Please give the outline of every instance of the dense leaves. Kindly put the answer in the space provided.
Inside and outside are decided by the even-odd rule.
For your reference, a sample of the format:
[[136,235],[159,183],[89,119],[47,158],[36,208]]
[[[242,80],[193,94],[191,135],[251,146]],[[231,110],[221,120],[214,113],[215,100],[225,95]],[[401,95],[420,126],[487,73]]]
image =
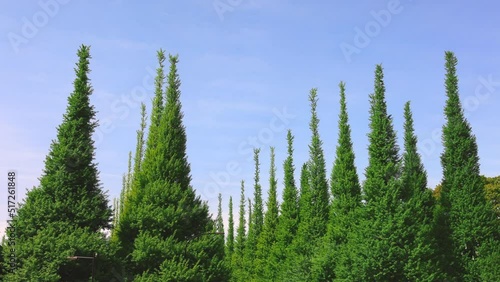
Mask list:
[[446,77],[445,82],[447,100],[444,110],[446,123],[443,127],[443,141],[444,151],[441,156],[441,161],[443,169],[443,180],[439,199],[442,221],[446,228],[439,239],[452,247],[451,261],[452,269],[448,269],[449,274],[456,279],[479,280],[484,274],[486,267],[482,262],[489,261],[499,254],[489,255],[489,250],[497,249],[500,230],[497,219],[490,202],[486,200],[483,180],[480,175],[478,151],[476,140],[470,125],[464,116],[463,110],[460,101],[458,86],[458,78],[456,72],[457,60],[453,52],[445,52],[445,60]]
[[[427,188],[427,175],[418,148],[410,102],[404,105],[404,133],[401,153],[392,116],[388,112],[383,69],[380,64],[375,67],[374,93],[370,95],[368,160],[364,182],[360,183],[355,162],[354,146],[348,117],[345,84],[341,81],[337,145],[334,152],[327,152],[334,160],[329,182],[319,129],[317,88],[309,92],[311,115],[309,125],[311,136],[307,160],[300,168],[300,178],[296,181],[292,132],[288,129],[286,157],[283,163],[283,180],[280,185],[275,148],[270,148],[269,185],[260,186],[260,148],[254,148],[253,198],[247,198],[243,179],[240,188],[239,212],[236,221],[233,214],[233,198],[229,197],[228,225],[224,227],[223,195],[219,193],[216,217],[212,216],[191,185],[191,168],[186,151],[187,135],[184,127],[177,56],[168,55],[170,67],[167,75],[164,70],[167,57],[163,50],[157,51],[158,65],[149,128],[146,124],[146,106],[142,103],[140,126],[137,132],[135,153],[130,152],[121,194],[114,202],[114,214],[108,205],[108,200],[100,185],[92,136],[97,125],[94,108],[90,105],[89,46],[79,48],[74,89],[68,100],[68,107],[49,152],[39,186],[29,191],[13,222],[17,238],[16,251],[19,265],[15,273],[8,273],[9,246],[5,237],[0,248],[0,280],[5,281],[88,281],[93,267],[96,281],[435,281],[498,281],[500,276],[500,177],[480,176],[477,142],[460,103],[456,70],[457,60],[452,52],[445,52],[445,87],[447,99],[444,112],[442,167],[444,180],[433,191]],[[84,255],[88,259],[69,259]]]
[[92,89],[88,75],[90,71],[90,47],[82,45],[77,54],[79,59],[75,69],[76,75],[74,90],[68,98],[68,106],[61,125],[57,129],[57,138],[52,142],[39,185],[28,192],[25,200],[21,205],[13,224],[16,230],[16,250],[19,267],[14,275],[6,275],[5,281],[48,281],[88,279],[90,277],[89,266],[80,261],[69,262],[67,256],[91,256],[97,252],[106,260],[106,244],[101,231],[110,227],[112,211],[108,205],[108,200],[100,185],[97,166],[94,160],[95,150],[92,135],[97,125],[94,108],[90,103]]

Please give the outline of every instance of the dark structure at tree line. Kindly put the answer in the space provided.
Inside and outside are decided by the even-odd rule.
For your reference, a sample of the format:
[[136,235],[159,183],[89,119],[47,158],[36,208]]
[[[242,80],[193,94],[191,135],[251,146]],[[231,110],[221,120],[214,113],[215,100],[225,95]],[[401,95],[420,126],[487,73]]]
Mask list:
[[[98,254],[96,261],[96,281],[453,281],[497,281],[500,277],[500,181],[496,178],[485,178],[480,175],[477,143],[460,104],[456,71],[457,60],[452,52],[445,52],[445,90],[447,99],[444,111],[446,122],[443,128],[443,182],[434,192],[427,188],[427,176],[417,149],[418,140],[414,132],[414,122],[409,102],[404,105],[404,147],[400,151],[391,115],[387,111],[383,70],[379,64],[375,70],[374,92],[370,96],[369,160],[364,182],[360,183],[356,168],[347,107],[345,83],[340,82],[340,111],[338,123],[338,140],[332,172],[328,176],[319,130],[317,88],[308,93],[311,110],[309,160],[300,166],[300,179],[295,178],[293,135],[290,129],[287,134],[287,157],[281,166],[284,172],[282,201],[277,200],[278,178],[274,148],[271,148],[267,201],[264,201],[260,175],[260,148],[254,150],[255,169],[252,200],[245,198],[246,183],[242,181],[238,216],[233,215],[233,199],[229,198],[229,224],[225,237],[217,234],[224,232],[220,194],[217,217],[212,220],[207,205],[196,194],[191,184],[190,166],[186,153],[186,135],[180,98],[180,80],[177,69],[178,56],[168,55],[169,69],[165,74],[166,55],[163,50],[157,52],[158,63],[154,97],[148,126],[145,104],[141,108],[141,119],[135,152],[129,154],[128,170],[123,179],[122,193],[112,209],[99,181],[92,135],[98,125],[89,98],[92,93],[89,77],[90,48],[82,45],[78,52],[74,90],[68,98],[68,107],[49,152],[39,186],[29,191],[13,223],[17,231],[17,251],[19,264],[15,273],[5,273],[8,259],[4,256],[1,281],[87,281],[90,275],[87,262],[67,260],[69,256]],[[103,230],[112,230],[109,237]]]

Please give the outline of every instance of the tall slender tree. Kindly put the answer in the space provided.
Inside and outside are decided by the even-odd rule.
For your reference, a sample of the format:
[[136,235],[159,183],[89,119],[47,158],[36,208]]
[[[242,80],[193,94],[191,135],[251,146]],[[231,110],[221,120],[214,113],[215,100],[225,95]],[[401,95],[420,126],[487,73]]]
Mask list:
[[140,128],[137,132],[137,138],[136,149],[134,159],[133,171],[130,171],[131,165],[131,157],[129,160],[129,174],[127,180],[127,175],[124,174],[122,191],[121,191],[119,200],[117,202],[113,228],[111,237],[113,242],[116,243],[118,242],[117,231],[120,227],[120,219],[124,206],[127,206],[126,201],[131,192],[135,179],[134,175],[136,176],[140,173],[140,169],[143,157],[144,147],[144,135],[146,127],[146,107],[144,103],[141,103],[141,119]]
[[226,256],[231,266],[232,262],[232,256],[233,258],[235,240],[234,235],[234,225],[233,208],[233,204],[232,197],[230,197],[229,200],[229,207],[228,228],[228,233],[226,243]]
[[391,190],[387,185],[400,175],[400,168],[399,147],[397,144],[396,132],[393,128],[392,116],[387,113],[387,107],[385,99],[385,90],[383,70],[381,65],[377,65],[375,73],[375,89],[374,93],[370,95],[370,122],[369,145],[368,149],[369,157],[369,163],[365,172],[366,180],[363,188],[366,200],[370,205],[379,203],[391,206],[390,202],[383,202],[388,199],[387,195],[393,193],[398,198],[398,191]]
[[247,242],[245,252],[245,258],[246,266],[250,273],[251,277],[253,277],[255,273],[255,266],[254,262],[257,248],[257,242],[263,228],[263,221],[264,217],[263,213],[263,209],[262,188],[260,184],[260,163],[259,159],[260,149],[256,148],[254,150],[254,161],[255,165],[254,180],[254,202],[252,211],[251,215],[249,219],[249,228]]
[[57,129],[57,137],[51,144],[39,186],[29,191],[19,209],[13,223],[16,231],[16,248],[19,267],[15,272],[4,277],[5,281],[74,281],[88,279],[90,275],[83,264],[67,261],[67,256],[82,255],[92,256],[96,252],[102,253],[101,263],[106,256],[104,235],[100,231],[110,228],[112,212],[107,197],[100,184],[98,168],[95,162],[95,149],[92,135],[98,125],[96,120],[94,107],[90,104],[90,97],[93,92],[89,77],[90,47],[82,45],[77,52],[78,60],[75,70],[76,78],[73,83],[74,89],[68,99],[68,105],[62,122]]
[[336,262],[339,261],[340,249],[345,249],[343,245],[347,243],[347,235],[352,229],[357,219],[355,215],[356,209],[360,208],[361,204],[361,189],[355,163],[355,157],[351,135],[351,131],[348,118],[345,88],[345,82],[339,83],[340,93],[340,111],[338,123],[339,133],[335,159],[331,175],[330,185],[333,198],[330,212],[330,216],[327,233],[321,249],[316,254],[318,258],[314,268],[315,279],[332,281],[335,277]]
[[[119,235],[125,246],[130,246],[132,250],[127,255],[129,268],[136,280],[155,280],[160,281],[181,280],[225,281],[228,275],[224,260],[224,246],[222,241],[205,234],[214,230],[214,223],[209,214],[207,205],[197,196],[191,186],[190,165],[187,160],[186,149],[187,138],[182,121],[183,116],[180,99],[180,81],[177,69],[178,57],[169,55],[170,69],[167,79],[166,103],[162,110],[158,102],[160,96],[157,91],[152,114],[152,122],[145,155],[137,184],[128,203],[132,205],[132,212],[126,214],[127,228]],[[163,58],[161,50],[158,54],[160,65],[158,73],[157,82],[162,78],[162,64]],[[159,125],[155,122],[159,112]]]
[[431,190],[427,188],[427,175],[423,166],[420,155],[417,151],[417,138],[414,132],[414,124],[409,102],[406,102],[404,110],[404,116],[405,120],[404,129],[404,153],[402,158],[403,164],[401,180],[401,199],[404,204],[401,205],[397,215],[400,219],[401,226],[400,230],[403,230],[403,240],[405,243],[406,256],[404,270],[406,281],[445,281],[448,279],[440,268],[438,261],[438,255],[436,251],[438,248],[434,235],[433,216],[434,218],[434,200]]
[[[484,279],[487,271],[481,263],[487,260],[488,250],[498,250],[499,234],[499,226],[490,204],[486,201],[484,189],[480,174],[478,150],[475,136],[473,135],[471,127],[464,115],[459,95],[458,79],[456,71],[457,59],[452,52],[448,51],[445,54],[445,62],[446,76],[445,83],[447,100],[444,112],[447,121],[443,127],[443,141],[444,151],[441,156],[441,161],[443,169],[443,177],[441,193],[439,198],[445,225],[448,227],[449,233],[443,232],[444,236],[449,235],[453,252],[453,259],[449,270],[454,278],[469,281],[476,281]],[[485,244],[494,244],[486,248]],[[439,238],[443,241],[447,239]]]
[[248,280],[252,281],[255,279],[254,274],[254,265],[255,243],[255,231],[254,229],[255,225],[252,207],[252,202],[250,198],[248,198],[248,230],[245,243],[245,251],[243,257],[243,263],[242,261],[243,266],[242,270],[243,274],[243,280],[240,281],[248,281]]
[[307,165],[307,179],[300,179],[307,182],[301,189],[301,198],[299,202],[300,212],[300,219],[297,234],[293,242],[295,255],[294,262],[291,267],[294,272],[294,276],[300,281],[310,281],[312,278],[312,259],[316,250],[320,245],[321,240],[326,233],[328,220],[329,206],[329,197],[328,186],[326,178],[326,169],[322,144],[319,134],[319,119],[317,115],[317,89],[313,88],[310,92],[309,97],[311,112],[310,128],[312,135],[309,147],[309,159]]
[[335,273],[339,279],[344,279],[360,281],[370,280],[383,281],[401,281],[405,280],[403,268],[405,252],[399,222],[399,218],[395,216],[401,203],[400,180],[401,168],[396,133],[393,127],[392,118],[387,112],[383,71],[382,66],[377,64],[375,74],[374,93],[370,95],[370,125],[368,154],[369,158],[369,164],[365,171],[366,179],[363,187],[366,204],[359,216],[361,217],[359,224],[355,228],[355,232],[349,234],[347,252],[342,252],[349,257],[343,261],[349,262]]
[[317,104],[318,100],[317,95],[317,89],[313,88],[310,93],[309,98],[311,109],[311,115],[310,128],[312,135],[311,143],[309,147],[310,160],[309,165],[309,180],[311,193],[312,215],[311,221],[312,225],[311,235],[313,240],[315,240],[321,237],[325,234],[328,220],[329,204],[329,197],[328,186],[326,178],[326,168],[322,146],[322,142],[319,133],[319,119],[317,113]]
[[[135,220],[134,218],[137,214],[139,197],[144,194],[145,176],[143,172],[143,164],[145,159],[151,159],[156,157],[154,151],[155,146],[157,146],[158,130],[161,114],[164,108],[164,88],[165,80],[164,67],[165,55],[164,51],[160,49],[157,53],[158,67],[156,70],[155,85],[155,94],[152,105],[150,125],[148,129],[147,140],[144,148],[139,149],[140,143],[136,143],[136,152],[141,151],[141,161],[134,164],[134,180],[130,189],[124,193],[119,223],[114,231],[114,235],[118,237],[119,250],[117,255],[122,258],[127,258],[132,251],[134,238],[138,235],[138,226],[131,226]],[[145,122],[143,127],[142,119],[146,118],[141,116],[141,122],[142,137],[144,137],[145,127]],[[130,267],[126,264],[130,263],[125,261],[126,269]],[[141,133],[138,131],[138,140]],[[139,156],[136,153],[136,158]]]
[[280,212],[276,233],[276,241],[271,250],[271,261],[275,263],[279,268],[276,272],[278,276],[276,280],[282,281],[286,279],[283,269],[287,269],[285,264],[287,257],[291,256],[290,246],[297,232],[299,216],[298,191],[295,183],[293,157],[293,136],[291,130],[288,130],[287,135],[288,151],[288,156],[283,165],[284,169],[284,180],[283,201],[280,207]]
[[246,200],[245,195],[244,180],[241,181],[241,186],[239,212],[239,221],[234,246],[234,252],[232,258],[232,277],[234,281],[245,281],[245,275],[244,266],[243,262],[246,244],[246,225],[247,225],[245,213],[245,204]]
[[257,276],[261,280],[268,280],[272,281],[276,280],[278,267],[276,262],[271,256],[271,251],[276,241],[276,230],[278,223],[278,218],[279,208],[277,198],[277,185],[275,159],[275,148],[271,146],[270,150],[271,154],[269,184],[268,199],[266,205],[266,212],[265,212],[263,228],[257,242],[256,261],[255,265]]

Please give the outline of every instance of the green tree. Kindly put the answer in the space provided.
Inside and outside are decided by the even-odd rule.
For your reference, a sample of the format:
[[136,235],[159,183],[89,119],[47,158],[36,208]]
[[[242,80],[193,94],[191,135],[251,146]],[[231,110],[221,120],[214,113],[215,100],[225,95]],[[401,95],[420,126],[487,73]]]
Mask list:
[[325,164],[324,155],[318,129],[319,121],[317,114],[317,89],[313,88],[310,92],[309,97],[311,108],[311,112],[310,129],[312,134],[311,143],[309,146],[309,159],[307,163],[307,179],[300,179],[308,183],[301,186],[301,198],[299,201],[300,214],[299,215],[300,220],[297,233],[293,243],[294,255],[294,261],[291,265],[291,270],[294,276],[297,281],[311,281],[311,273],[312,259],[315,252],[320,246],[321,240],[326,233],[328,220],[329,206],[329,196]]
[[357,216],[361,219],[355,227],[355,232],[348,234],[348,245],[343,255],[348,257],[344,259],[347,263],[337,272],[337,276],[342,279],[361,281],[373,280],[378,281],[404,281],[404,244],[399,223],[400,218],[396,216],[401,201],[400,184],[399,178],[401,173],[400,164],[399,150],[391,116],[387,112],[387,107],[385,99],[385,89],[382,65],[376,65],[375,74],[374,93],[370,95],[370,125],[368,153],[369,163],[365,171],[366,179],[363,188],[366,203]]
[[161,107],[159,89],[162,76],[163,58],[161,50],[158,55],[160,65],[157,75],[157,93],[153,102],[152,119],[145,154],[140,173],[135,177],[136,181],[127,203],[131,207],[125,207],[122,221],[124,228],[120,232],[119,237],[125,252],[127,267],[137,281],[168,281],[172,279],[179,281],[191,281],[195,280],[210,281],[228,281],[228,273],[224,260],[224,242],[211,235],[204,235],[215,230],[214,223],[209,214],[207,205],[197,196],[191,185],[190,167],[186,153],[186,133],[182,121],[183,116],[180,99],[180,81],[177,69],[178,57],[169,55],[170,69],[167,79],[166,100],[165,106]]
[[328,220],[329,204],[329,197],[328,186],[326,178],[326,168],[322,146],[322,142],[319,135],[319,119],[317,115],[317,89],[312,89],[310,93],[309,99],[311,107],[311,116],[310,127],[312,134],[312,139],[309,148],[310,159],[309,166],[309,180],[311,195],[312,212],[311,225],[313,229],[311,231],[312,239],[316,240],[325,234]]
[[[383,70],[381,65],[377,65],[375,73],[375,93],[370,95],[370,133],[368,134],[369,140],[369,164],[365,172],[366,180],[363,188],[366,202],[371,206],[379,204],[394,208],[393,203],[389,202],[390,198],[397,199],[399,196],[399,191],[388,189],[388,184],[400,175],[400,168],[399,147],[397,144],[396,132],[393,128],[392,116],[387,113],[387,107],[385,99],[385,90]],[[393,196],[389,196],[392,192]]]
[[336,150],[336,155],[331,176],[330,185],[333,199],[330,211],[330,216],[327,233],[322,247],[316,255],[317,257],[313,270],[316,280],[325,281],[330,281],[335,278],[335,274],[336,262],[339,261],[340,250],[347,241],[347,235],[351,230],[354,223],[357,219],[353,214],[361,205],[361,190],[358,176],[355,164],[355,156],[351,136],[351,131],[348,119],[347,107],[345,89],[345,85],[342,81],[339,85],[340,91],[340,111],[338,125],[339,130],[338,143]]
[[276,230],[278,223],[278,217],[279,209],[277,199],[277,185],[275,159],[275,147],[270,147],[271,155],[269,184],[268,199],[266,205],[266,212],[264,218],[264,222],[262,231],[258,239],[256,255],[256,263],[255,265],[257,276],[261,282],[267,280],[271,281],[275,281],[278,268],[276,261],[272,260],[271,251],[276,241]]
[[234,237],[234,227],[233,208],[233,204],[232,197],[230,197],[229,200],[229,208],[228,229],[228,233],[226,243],[226,257],[229,261],[231,263],[232,258],[234,251],[235,238]]
[[89,103],[92,90],[89,77],[90,47],[82,44],[77,53],[79,59],[75,69],[76,77],[73,90],[68,99],[68,106],[62,122],[57,129],[57,138],[52,143],[45,161],[45,165],[39,186],[27,192],[25,201],[21,204],[13,223],[16,230],[16,238],[17,258],[20,265],[15,274],[10,274],[3,278],[7,281],[75,281],[89,278],[90,274],[87,266],[77,262],[68,262],[67,257],[75,255],[91,256],[96,252],[101,254],[100,259],[104,265],[108,255],[104,236],[100,231],[110,228],[112,212],[107,197],[100,184],[97,166],[95,162],[95,149],[92,135],[98,124],[96,120],[94,107]]
[[245,205],[246,200],[245,195],[244,181],[242,179],[241,184],[241,192],[239,210],[239,221],[237,231],[237,233],[234,244],[234,252],[232,258],[232,277],[234,281],[245,281],[245,275],[244,266],[243,262],[246,244],[246,228]]
[[283,200],[280,206],[280,210],[277,227],[276,228],[276,241],[271,250],[271,260],[278,268],[276,272],[277,277],[276,281],[283,281],[287,279],[283,273],[283,269],[286,269],[285,263],[288,257],[292,256],[290,246],[297,232],[299,216],[298,191],[295,182],[294,173],[295,171],[293,161],[293,136],[291,130],[288,130],[287,136],[288,150],[288,156],[283,165],[284,169],[284,181]]
[[[478,150],[476,140],[470,125],[464,116],[460,100],[458,86],[458,78],[456,72],[457,59],[452,52],[446,51],[445,56],[446,77],[445,81],[447,101],[444,110],[446,122],[443,128],[443,141],[444,151],[441,156],[441,161],[443,169],[443,179],[439,202],[444,220],[444,224],[448,227],[449,235],[442,231],[442,236],[450,236],[454,259],[449,263],[452,276],[458,280],[477,281],[486,275],[486,271],[482,263],[488,255],[488,250],[498,249],[499,226],[490,203],[485,198],[484,184],[480,176]],[[485,249],[484,244],[494,244]],[[443,242],[446,238],[440,237]]]
[[246,268],[249,272],[249,277],[246,278],[250,280],[255,276],[255,257],[257,249],[257,242],[263,228],[263,220],[264,218],[263,211],[262,188],[260,184],[260,164],[259,159],[260,149],[256,148],[254,150],[255,173],[254,174],[254,202],[252,212],[249,218],[249,226],[247,239],[246,244],[244,261],[245,261]]
[[242,274],[243,280],[240,281],[254,281],[254,258],[251,254],[255,254],[255,243],[255,239],[251,240],[253,238],[255,238],[254,231],[254,225],[252,209],[252,202],[250,198],[248,198],[248,230],[245,243],[245,251],[243,257],[243,270],[242,268],[243,276]]
[[406,281],[445,281],[447,278],[438,264],[438,246],[434,236],[434,200],[431,190],[427,188],[427,175],[423,166],[420,156],[417,151],[417,138],[414,132],[414,124],[409,102],[406,102],[404,110],[404,116],[405,120],[404,129],[404,147],[405,151],[402,158],[403,163],[401,181],[401,193],[400,197],[403,203],[399,208],[397,215],[400,219],[401,228],[403,235],[404,248],[406,253],[404,271]]
[[[160,125],[160,120],[161,114],[164,108],[163,102],[165,93],[163,89],[165,82],[164,66],[165,54],[163,50],[158,50],[157,57],[159,66],[156,70],[155,87],[155,94],[152,105],[152,111],[150,125],[148,129],[147,140],[144,147],[144,133],[146,129],[145,118],[145,106],[140,108],[144,115],[141,115],[141,128],[137,135],[139,141],[136,145],[136,159],[134,165],[134,180],[130,189],[122,191],[123,196],[123,200],[121,205],[120,218],[119,222],[115,229],[114,234],[117,238],[119,246],[118,257],[125,258],[132,252],[134,239],[138,234],[138,226],[131,227],[132,219],[138,212],[134,209],[138,208],[138,203],[131,203],[132,199],[136,199],[143,191],[145,184],[139,181],[144,178],[143,167],[144,159],[150,159],[158,157],[154,155],[154,148],[157,144],[158,140],[158,128]],[[129,262],[124,262],[127,270]],[[141,153],[139,162],[137,152]]]
[[289,281],[306,281],[310,265],[310,261],[306,255],[313,248],[309,239],[308,232],[311,222],[310,220],[312,212],[311,202],[312,194],[310,186],[309,162],[305,162],[301,167],[300,182],[300,190],[298,202],[299,206],[298,222],[296,234],[293,238],[291,245],[287,248],[289,249],[281,276],[291,280]]
[[[121,214],[125,206],[127,206],[126,202],[132,190],[132,188],[135,184],[134,179],[134,175],[138,175],[140,173],[140,169],[143,157],[144,147],[144,136],[146,128],[146,107],[144,103],[141,103],[141,119],[140,128],[137,132],[137,141],[134,159],[133,171],[131,171],[131,161],[132,163],[131,155],[129,155],[128,175],[124,173],[122,189],[119,199],[116,200],[114,205],[115,211],[114,222],[110,242],[114,251],[113,257],[117,257],[120,258],[120,242],[117,231],[121,227],[120,220],[122,216]],[[123,262],[116,262],[115,269],[120,269],[123,274],[124,271],[123,266]]]

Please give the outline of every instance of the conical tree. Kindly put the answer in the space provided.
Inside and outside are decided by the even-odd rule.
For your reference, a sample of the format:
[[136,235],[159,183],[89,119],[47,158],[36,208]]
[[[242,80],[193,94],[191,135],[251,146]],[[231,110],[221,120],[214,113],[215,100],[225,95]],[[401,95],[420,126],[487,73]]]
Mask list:
[[339,85],[340,91],[340,111],[338,124],[339,132],[335,159],[331,176],[330,186],[333,197],[331,208],[327,234],[323,243],[323,246],[317,254],[317,258],[314,269],[315,279],[323,281],[332,281],[335,277],[335,272],[336,262],[339,261],[340,250],[347,241],[347,235],[352,229],[356,220],[355,212],[361,205],[361,189],[355,163],[355,157],[348,118],[345,88],[345,83],[341,82]]
[[311,144],[309,146],[310,159],[309,166],[309,179],[311,195],[312,215],[312,229],[311,231],[312,239],[315,240],[321,237],[325,234],[328,220],[329,204],[329,197],[328,186],[326,178],[326,168],[322,146],[322,142],[319,135],[319,119],[317,115],[317,89],[312,89],[310,93],[309,100],[311,104],[311,116],[310,127],[312,134]]
[[241,184],[241,192],[239,210],[239,221],[237,231],[237,233],[234,244],[234,252],[232,258],[232,275],[233,281],[245,281],[245,274],[243,261],[244,257],[246,242],[246,229],[245,204],[246,201],[244,189],[244,182],[242,179]]
[[347,107],[345,89],[345,83],[341,82],[339,85],[340,89],[340,111],[338,124],[339,130],[338,144],[336,150],[336,155],[331,177],[331,190],[333,197],[333,204],[336,208],[332,209],[337,212],[332,216],[338,216],[339,213],[347,213],[360,206],[361,200],[361,188],[359,184],[359,180],[355,163],[355,158],[351,136],[351,131],[348,119]]
[[370,125],[368,154],[369,158],[369,164],[365,171],[366,179],[363,188],[367,205],[363,208],[359,225],[354,228],[355,232],[349,233],[347,252],[342,253],[349,257],[345,260],[348,264],[340,267],[336,274],[339,279],[344,279],[360,281],[370,280],[383,281],[404,281],[403,273],[405,252],[399,222],[400,218],[395,217],[401,201],[400,185],[399,178],[401,173],[400,166],[399,148],[397,144],[396,133],[393,128],[392,118],[387,112],[385,97],[385,88],[383,78],[383,70],[381,65],[376,65],[375,75],[374,93],[370,95]]
[[226,243],[226,257],[231,263],[232,256],[234,252],[234,245],[235,241],[234,234],[234,227],[233,208],[233,204],[232,197],[230,197],[229,200],[229,207],[228,228],[228,233]]
[[106,257],[104,236],[100,231],[107,229],[111,226],[112,211],[105,193],[100,185],[99,174],[95,160],[95,148],[92,136],[98,124],[95,118],[95,109],[89,102],[92,91],[89,77],[90,47],[82,44],[77,53],[79,59],[75,69],[76,75],[73,91],[68,99],[68,106],[62,122],[57,129],[57,137],[51,144],[39,186],[29,191],[19,209],[13,223],[16,230],[16,245],[19,267],[15,273],[4,277],[5,281],[76,281],[88,279],[90,275],[85,265],[79,262],[68,262],[67,257],[76,255],[91,256],[96,252],[101,254],[100,261]]
[[[446,77],[445,81],[447,101],[444,110],[446,123],[443,127],[443,141],[444,151],[441,157],[441,161],[443,169],[443,178],[440,199],[440,204],[444,217],[444,222],[449,229],[454,258],[450,263],[452,275],[455,279],[470,281],[476,281],[486,278],[488,269],[481,263],[487,260],[488,250],[498,250],[499,238],[499,226],[490,204],[486,201],[484,189],[480,174],[478,151],[476,139],[472,132],[471,127],[464,115],[460,100],[458,86],[458,78],[456,72],[457,59],[453,53],[448,51],[445,55],[445,61]],[[494,244],[488,247],[484,244]]]
[[[130,212],[126,213],[127,227],[119,237],[124,242],[123,246],[131,246],[128,264],[133,276],[139,281],[185,281],[201,280],[206,281],[227,281],[227,271],[224,261],[224,245],[210,234],[214,229],[214,223],[209,214],[207,205],[196,195],[191,185],[190,166],[187,160],[186,149],[186,135],[182,120],[183,116],[180,99],[180,82],[177,69],[178,57],[169,55],[170,71],[167,79],[166,104],[161,112],[159,124],[154,131],[159,105],[154,105],[152,113],[152,123],[142,167],[128,202],[131,206]],[[161,52],[159,52],[160,70],[162,60]],[[161,78],[161,71],[157,77]]]
[[272,260],[271,254],[271,250],[276,241],[276,230],[278,223],[278,217],[279,209],[277,199],[277,182],[276,177],[275,154],[275,147],[270,148],[271,153],[270,168],[268,199],[266,205],[266,212],[264,218],[264,223],[262,232],[258,238],[256,256],[256,263],[255,265],[257,276],[261,281],[266,280],[275,281],[278,268],[276,261]]
[[[388,184],[400,175],[400,167],[399,148],[397,141],[396,133],[393,127],[392,117],[387,112],[387,107],[385,99],[385,89],[382,65],[377,65],[375,73],[375,93],[370,95],[370,133],[368,134],[369,140],[369,163],[365,172],[366,180],[363,188],[366,201],[371,205],[381,203],[388,199],[386,196],[391,193],[395,192],[396,199],[399,194],[395,191],[388,188]],[[386,206],[392,204],[385,202]]]
[[257,247],[257,242],[263,228],[263,219],[264,221],[263,209],[262,188],[260,184],[260,164],[259,159],[260,149],[256,148],[254,150],[254,160],[255,164],[254,181],[254,202],[252,212],[249,221],[249,227],[248,236],[246,244],[245,255],[245,263],[246,267],[250,273],[248,278],[253,277],[255,273],[255,258]]
[[301,191],[300,208],[300,220],[298,230],[294,242],[295,261],[291,267],[295,272],[294,276],[300,281],[310,281],[312,278],[312,259],[314,254],[327,230],[329,207],[329,197],[328,186],[326,178],[326,169],[322,144],[319,134],[319,119],[317,115],[317,89],[313,88],[310,92],[309,97],[311,108],[311,112],[310,129],[312,134],[311,143],[309,146],[309,160],[307,164],[307,184],[300,188],[307,190]]
[[295,171],[293,161],[293,137],[292,133],[289,129],[287,134],[288,152],[288,156],[284,163],[284,180],[283,201],[280,207],[280,211],[276,234],[276,242],[271,250],[271,259],[279,268],[276,270],[277,280],[281,281],[285,280],[285,276],[283,275],[283,269],[286,269],[285,264],[287,257],[291,256],[290,251],[290,246],[297,232],[299,216],[298,191],[295,182],[294,173]]
[[427,189],[427,175],[423,166],[420,156],[417,151],[417,138],[414,132],[414,124],[409,102],[406,102],[404,110],[405,123],[404,126],[404,147],[405,151],[402,158],[403,162],[401,181],[401,199],[404,204],[400,206],[397,216],[400,218],[401,226],[400,230],[403,230],[406,253],[407,252],[404,269],[405,277],[407,281],[443,281],[447,280],[438,263],[438,258],[436,250],[438,249],[434,235],[433,216],[434,218],[434,200],[431,189]]

